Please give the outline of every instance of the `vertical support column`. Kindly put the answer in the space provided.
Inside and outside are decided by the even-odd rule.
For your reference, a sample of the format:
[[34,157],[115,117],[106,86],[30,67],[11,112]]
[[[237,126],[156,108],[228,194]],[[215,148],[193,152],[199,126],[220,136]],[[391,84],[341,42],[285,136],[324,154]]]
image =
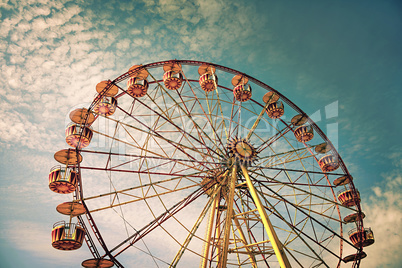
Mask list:
[[[215,218],[216,211],[219,209],[220,193],[220,188],[219,186],[219,191],[215,196],[214,202],[211,208],[211,209],[207,230],[206,241],[205,241],[203,257],[201,264],[201,268],[206,268],[207,266],[208,259],[209,253],[211,246],[211,242],[213,226]],[[214,188],[214,194],[217,189],[218,187],[216,184]]]
[[216,218],[215,235],[215,245],[217,253],[216,255],[217,257],[217,262],[218,264],[221,258],[221,227],[220,223],[221,215],[222,214],[220,208],[219,209],[221,199],[222,199],[221,193],[219,191],[218,195],[219,197],[217,203],[217,209],[216,214],[217,220]]
[[234,165],[232,169],[232,174],[228,178],[227,186],[229,187],[227,188],[226,201],[227,206],[226,213],[226,218],[224,234],[222,257],[218,263],[218,264],[217,268],[226,268],[227,264],[227,259],[229,243],[231,229],[233,212],[234,193],[237,175],[237,165]]
[[275,254],[277,258],[281,268],[290,268],[291,266],[283,249],[283,247],[277,236],[273,227],[260,200],[248,174],[247,167],[241,166],[242,171],[244,175],[248,187],[261,218],[264,226],[274,250]]

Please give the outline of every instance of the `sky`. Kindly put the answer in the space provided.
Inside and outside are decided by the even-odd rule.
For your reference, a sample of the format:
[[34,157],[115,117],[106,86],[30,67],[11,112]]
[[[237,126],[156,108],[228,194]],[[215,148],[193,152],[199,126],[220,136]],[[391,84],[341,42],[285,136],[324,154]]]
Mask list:
[[74,267],[90,255],[87,249],[71,252],[59,252],[51,247],[50,234],[53,223],[59,220],[55,206],[61,199],[50,192],[47,185],[49,169],[54,165],[53,154],[66,146],[64,142],[64,130],[66,118],[73,107],[89,105],[95,95],[95,86],[99,81],[116,78],[134,65],[172,59],[181,59],[207,61],[241,71],[262,81],[279,91],[312,117],[334,143],[353,177],[362,199],[362,208],[366,215],[365,226],[373,228],[376,243],[365,250],[369,256],[364,261],[364,267],[402,267],[402,258],[400,254],[402,222],[402,160],[400,106],[402,77],[402,4],[399,0],[331,1],[327,0],[291,1],[168,0],[128,1],[98,1],[38,0],[14,1],[0,0],[0,7],[0,157],[0,253],[3,267]]

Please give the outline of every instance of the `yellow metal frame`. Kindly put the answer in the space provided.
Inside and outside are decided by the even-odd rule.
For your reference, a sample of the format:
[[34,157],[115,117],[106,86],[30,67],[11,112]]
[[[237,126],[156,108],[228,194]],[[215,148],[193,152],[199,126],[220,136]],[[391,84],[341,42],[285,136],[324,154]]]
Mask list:
[[283,245],[279,240],[272,225],[264,208],[255,188],[254,187],[248,174],[247,167],[241,166],[242,171],[244,176],[246,180],[247,185],[254,202],[256,205],[264,226],[273,247],[274,251],[279,263],[281,268],[287,268],[291,267],[291,266],[283,249]]
[[[216,211],[219,209],[220,191],[220,186],[218,192],[215,196],[213,205],[211,207],[210,217],[209,218],[207,230],[206,239],[205,243],[204,248],[203,256],[200,268],[206,268],[210,249],[213,226]],[[217,191],[218,186],[216,184],[214,190],[215,191]]]
[[[231,175],[228,169],[223,176],[222,181],[226,181],[227,189],[226,194],[221,192],[221,187],[215,186],[214,192],[218,190],[213,200],[213,204],[210,209],[210,215],[208,223],[202,261],[200,267],[205,268],[207,267],[209,258],[211,245],[213,244],[211,240],[213,235],[214,223],[216,218],[220,212],[219,209],[220,201],[222,198],[226,199],[227,210],[226,211],[226,218],[222,238],[220,234],[221,231],[220,226],[215,226],[215,236],[218,240],[217,245],[217,268],[225,268],[227,265],[228,253],[233,252],[237,252],[238,249],[244,248],[247,251],[245,253],[249,256],[250,262],[253,268],[258,267],[251,247],[255,244],[248,244],[240,223],[236,216],[233,206],[236,185],[237,179],[238,165],[232,165]],[[242,172],[246,180],[246,184],[249,190],[257,209],[255,210],[259,215],[270,240],[262,242],[270,242],[281,268],[290,268],[291,266],[285,252],[282,244],[279,240],[264,208],[256,190],[253,185],[245,166],[240,166]],[[229,250],[230,238],[230,232],[234,234],[233,223],[236,227],[240,240],[244,245],[231,250]]]

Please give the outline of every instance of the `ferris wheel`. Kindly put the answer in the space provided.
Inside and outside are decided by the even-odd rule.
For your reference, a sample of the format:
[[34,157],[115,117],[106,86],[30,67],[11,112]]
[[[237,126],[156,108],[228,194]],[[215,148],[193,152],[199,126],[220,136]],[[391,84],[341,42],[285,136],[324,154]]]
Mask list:
[[54,224],[52,232],[52,247],[61,250],[74,250],[80,248],[85,241],[92,256],[82,262],[82,267],[340,267],[358,267],[365,255],[363,248],[374,243],[373,231],[363,226],[364,215],[360,205],[360,196],[342,159],[330,141],[309,116],[278,91],[247,74],[213,63],[184,60],[172,60],[133,66],[126,72],[113,80],[102,81],[96,85],[96,95],[90,106],[73,110],[69,115],[72,122],[66,129],[66,141],[70,148],[55,152],[55,160],[61,164],[52,168],[49,174],[49,187],[53,192],[71,197],[56,208],[65,219]]

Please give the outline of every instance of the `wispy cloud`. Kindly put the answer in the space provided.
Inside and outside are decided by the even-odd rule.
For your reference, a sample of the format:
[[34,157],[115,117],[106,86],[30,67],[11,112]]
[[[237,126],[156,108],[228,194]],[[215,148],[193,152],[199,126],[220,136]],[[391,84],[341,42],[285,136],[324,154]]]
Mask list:
[[[88,258],[88,256],[85,251],[77,251],[67,252],[54,249],[51,245],[51,229],[50,225],[40,224],[36,222],[24,221],[9,221],[3,227],[8,231],[5,235],[11,247],[16,248],[21,251],[25,251],[33,255],[36,259],[40,259],[43,265],[51,265],[57,262],[59,267],[68,267],[77,266],[80,260],[82,261]],[[68,256],[66,259],[66,253]]]
[[[266,70],[274,68],[278,65],[288,67],[298,59],[293,59],[302,49],[291,49],[292,53],[286,53],[284,38],[271,42],[271,28],[267,26],[267,14],[258,13],[261,2],[257,5],[246,2],[201,0],[187,1],[105,1],[92,5],[84,1],[54,0],[35,0],[19,1],[0,1],[0,115],[0,151],[9,161],[20,168],[11,170],[11,165],[2,166],[6,179],[2,179],[2,200],[5,205],[8,199],[22,203],[13,213],[33,218],[29,213],[39,215],[44,207],[36,206],[26,215],[27,205],[31,203],[55,207],[58,203],[66,201],[64,197],[53,194],[47,187],[47,172],[54,163],[52,156],[54,152],[67,147],[64,140],[65,119],[72,107],[88,105],[94,97],[96,84],[100,81],[113,78],[126,71],[131,65],[175,58],[209,60],[217,63],[228,61],[242,67],[241,71],[248,72],[252,67],[264,77],[273,78],[273,74],[266,74]],[[389,266],[396,265],[402,260],[394,258],[401,243],[397,230],[401,229],[401,173],[396,171],[384,174],[386,185],[373,185],[371,192],[373,197],[364,199],[363,208],[367,216],[365,225],[373,228],[377,242],[367,249],[369,256],[364,265],[380,266],[380,262]],[[41,256],[49,262],[61,262],[68,259],[65,254],[52,249],[49,242],[50,232],[50,223],[43,225],[27,220],[8,220],[5,226],[10,228],[9,239],[14,247]],[[340,108],[340,123],[348,126],[341,130],[350,131],[355,140],[347,142],[348,150],[341,148],[351,157],[379,154],[377,149],[381,146],[378,119],[374,120],[368,115],[357,117],[359,123],[353,123],[346,117],[352,113],[362,113],[359,106],[341,99],[339,104],[350,112],[345,116]],[[321,73],[313,73],[312,62],[302,62],[307,70],[296,75],[295,89],[299,89],[311,99],[337,99],[332,94],[340,88],[334,83],[314,82]],[[334,82],[333,70],[325,57],[322,65]],[[86,179],[95,185],[97,178],[91,174]],[[299,47],[298,39],[292,37],[294,48]],[[306,33],[292,30],[296,37]],[[304,56],[322,57],[318,52]],[[353,161],[348,161],[347,167],[358,165]],[[129,218],[135,218],[135,213],[127,212]],[[278,75],[277,81],[289,79]],[[310,90],[324,87],[310,95]],[[356,96],[347,94],[348,98],[355,100]],[[115,215],[100,220],[115,219]],[[340,139],[340,147],[347,143]],[[81,253],[77,253],[78,259],[83,259]],[[328,51],[325,41],[322,46]],[[105,236],[114,236],[112,231]],[[367,147],[367,140],[373,145]],[[9,174],[17,174],[10,179]],[[287,27],[292,25],[289,19]],[[302,29],[302,24],[295,29]]]
[[393,155],[395,160],[394,165],[395,169],[384,174],[384,180],[381,184],[372,187],[373,194],[368,199],[364,199],[363,205],[363,209],[366,215],[365,227],[372,227],[376,241],[373,245],[363,250],[370,256],[370,261],[364,263],[365,267],[373,268],[386,267],[398,267],[402,262],[402,257],[399,253],[402,243],[402,236],[400,232],[402,229],[402,194],[401,153],[396,154],[398,155]]
[[56,143],[55,129],[60,130],[56,122],[66,114],[69,108],[85,99],[89,101],[93,98],[96,83],[100,81],[103,75],[108,75],[113,67],[96,46],[106,34],[95,31],[88,31],[93,26],[86,16],[77,16],[83,11],[78,5],[64,5],[65,2],[49,1],[45,3],[31,6],[26,2],[16,2],[9,15],[0,22],[2,31],[2,38],[8,45],[2,46],[0,52],[2,63],[0,80],[3,85],[2,90],[2,104],[0,108],[4,118],[1,122],[3,129],[0,141],[3,144],[13,143],[32,148],[43,150],[45,144]]

